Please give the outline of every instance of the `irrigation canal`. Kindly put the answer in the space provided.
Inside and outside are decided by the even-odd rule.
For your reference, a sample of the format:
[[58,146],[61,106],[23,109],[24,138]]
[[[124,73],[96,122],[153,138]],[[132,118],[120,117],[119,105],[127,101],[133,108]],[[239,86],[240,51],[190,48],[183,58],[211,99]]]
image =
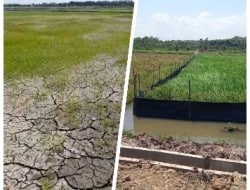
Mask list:
[[229,132],[223,128],[228,127],[230,124],[226,122],[210,122],[190,121],[163,119],[151,118],[137,117],[133,115],[133,103],[126,106],[125,118],[124,123],[124,130],[133,132],[138,133],[142,133],[144,132],[149,134],[153,134],[158,136],[169,135],[176,137],[176,138],[193,139],[209,141],[217,141],[219,140],[227,142],[234,143],[245,146],[246,142],[246,124],[242,123],[232,123],[231,125],[238,128],[239,131]]

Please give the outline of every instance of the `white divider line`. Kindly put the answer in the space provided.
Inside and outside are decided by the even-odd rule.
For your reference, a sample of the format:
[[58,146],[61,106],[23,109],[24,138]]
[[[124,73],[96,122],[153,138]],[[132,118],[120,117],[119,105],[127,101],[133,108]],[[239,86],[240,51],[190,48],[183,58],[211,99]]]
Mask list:
[[0,189],[3,189],[3,172],[3,158],[4,152],[3,154],[4,146],[4,127],[3,120],[4,122],[3,115],[3,109],[4,105],[3,100],[3,86],[4,82],[3,81],[4,79],[3,74],[3,70],[4,66],[3,59],[3,41],[4,35],[3,37],[4,31],[3,33],[4,28],[3,19],[4,17],[3,0],[1,4],[0,2],[0,43],[1,41],[0,48],[0,64],[1,62],[0,71],[0,123],[2,123],[1,127],[0,128],[0,143],[1,147],[0,148],[0,164],[1,162],[0,171]]
[[112,183],[112,190],[115,190],[116,188],[117,179],[119,160],[120,152],[122,135],[123,129],[124,119],[126,103],[128,87],[129,77],[131,65],[132,53],[133,49],[133,45],[135,29],[136,20],[137,14],[138,4],[138,0],[134,0],[134,4],[133,15],[131,30],[130,40],[128,52],[128,56],[126,70],[125,82],[124,86],[123,95],[122,107],[121,111],[120,120],[119,130],[117,143],[116,154],[114,169],[114,171]]

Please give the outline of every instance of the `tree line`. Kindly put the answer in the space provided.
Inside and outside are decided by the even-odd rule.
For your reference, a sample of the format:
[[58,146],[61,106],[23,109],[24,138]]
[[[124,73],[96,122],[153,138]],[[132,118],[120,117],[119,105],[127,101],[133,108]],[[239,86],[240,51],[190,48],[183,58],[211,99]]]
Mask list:
[[117,1],[87,1],[83,2],[71,1],[67,3],[42,3],[34,4],[36,3],[30,4],[25,4],[27,5],[19,4],[4,4],[4,7],[20,7],[24,6],[33,7],[70,7],[76,7],[89,6],[93,6],[110,7],[132,7],[134,6],[134,2],[131,0],[121,0]]
[[159,39],[155,37],[149,37],[145,36],[147,37],[138,37],[134,39],[134,50],[156,50],[177,51],[191,51],[199,49],[202,51],[202,50],[211,51],[223,51],[228,50],[237,51],[246,51],[246,37],[242,37],[236,36],[230,39],[224,39],[208,40],[208,38],[196,40],[170,40],[164,41]]

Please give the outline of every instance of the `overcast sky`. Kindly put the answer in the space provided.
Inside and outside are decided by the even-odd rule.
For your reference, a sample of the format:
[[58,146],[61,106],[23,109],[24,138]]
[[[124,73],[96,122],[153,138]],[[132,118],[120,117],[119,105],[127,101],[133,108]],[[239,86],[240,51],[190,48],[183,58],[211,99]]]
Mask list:
[[136,37],[151,36],[157,37],[163,40],[196,40],[201,38],[218,39],[230,38],[234,36],[246,36],[246,0],[159,0],[155,1],[151,0],[139,0],[137,19],[135,34]]

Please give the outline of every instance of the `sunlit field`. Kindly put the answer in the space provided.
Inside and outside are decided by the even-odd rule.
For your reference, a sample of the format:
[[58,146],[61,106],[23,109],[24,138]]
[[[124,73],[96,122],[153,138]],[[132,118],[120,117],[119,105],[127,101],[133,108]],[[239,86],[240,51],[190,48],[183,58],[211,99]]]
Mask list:
[[56,73],[59,71],[90,60],[100,54],[106,54],[116,58],[118,62],[125,66],[126,64],[132,14],[132,8],[121,11],[113,10],[105,11],[101,10],[92,12],[77,11],[73,12],[69,11],[64,12],[54,11],[5,11],[4,16],[4,70],[6,79],[14,78],[22,76],[47,75]]

